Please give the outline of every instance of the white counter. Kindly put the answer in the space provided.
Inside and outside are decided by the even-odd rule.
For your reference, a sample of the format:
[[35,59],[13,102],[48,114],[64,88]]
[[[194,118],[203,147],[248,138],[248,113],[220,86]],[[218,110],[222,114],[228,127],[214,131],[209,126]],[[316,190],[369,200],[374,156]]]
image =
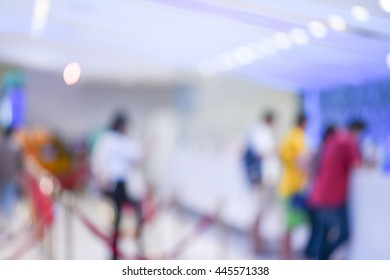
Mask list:
[[353,178],[350,193],[351,236],[349,257],[352,259],[390,259],[390,176],[382,174],[378,171],[362,170],[358,170]]
[[[249,230],[255,214],[255,202],[251,190],[245,183],[238,155],[223,153],[212,153],[204,151],[182,150],[169,162],[167,170],[169,174],[169,185],[175,189],[181,203],[187,207],[197,212],[211,214],[217,211],[218,205],[223,204],[222,219],[228,224],[242,230]],[[350,192],[351,238],[349,249],[349,258],[356,259],[390,259],[390,205],[390,177],[374,171],[358,170],[353,178]],[[262,230],[266,239],[275,241],[279,239],[283,231],[283,219],[276,197],[274,206],[267,216]],[[307,232],[301,233],[297,237],[296,248],[302,247],[307,237]]]

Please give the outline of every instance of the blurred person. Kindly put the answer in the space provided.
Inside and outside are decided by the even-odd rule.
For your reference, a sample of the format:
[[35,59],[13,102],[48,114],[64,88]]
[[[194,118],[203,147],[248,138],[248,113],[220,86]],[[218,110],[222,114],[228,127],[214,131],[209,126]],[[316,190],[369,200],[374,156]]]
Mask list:
[[9,222],[12,217],[13,211],[18,195],[18,189],[21,177],[23,167],[21,150],[14,136],[14,131],[12,127],[9,127],[4,130],[0,139],[0,209],[0,224],[2,219],[4,224],[5,223]]
[[366,127],[365,123],[359,120],[354,120],[348,126],[348,130],[338,130],[331,135],[324,143],[321,161],[312,191],[309,198],[309,204],[313,212],[314,223],[316,227],[313,236],[311,251],[308,256],[313,259],[329,259],[334,251],[340,246],[349,240],[349,228],[347,206],[349,179],[354,168],[359,166],[361,162],[361,157],[358,145],[360,135]]
[[291,239],[292,231],[298,226],[306,222],[307,218],[306,211],[301,206],[296,204],[295,201],[296,196],[301,193],[306,183],[307,169],[306,155],[307,149],[304,135],[307,122],[307,118],[304,114],[300,114],[297,119],[295,125],[283,141],[280,150],[280,158],[282,163],[283,169],[282,177],[280,182],[279,191],[279,196],[281,197],[283,204],[285,219],[285,231],[283,239],[282,256],[285,259],[292,259],[292,254]]
[[130,196],[127,191],[127,187],[129,184],[128,179],[131,174],[134,167],[141,160],[142,154],[141,150],[135,141],[126,135],[129,121],[126,114],[119,112],[113,118],[108,130],[101,135],[94,147],[92,153],[92,171],[102,187],[103,193],[113,200],[115,209],[113,241],[112,240],[113,251],[112,259],[118,259],[118,244],[119,230],[122,214],[122,206],[127,203],[133,207],[136,217],[136,236],[139,253],[142,251],[140,240],[141,231],[143,223],[143,218],[141,206],[141,201]]
[[251,234],[254,246],[255,252],[258,253],[262,250],[262,243],[260,231],[263,216],[272,203],[272,189],[276,184],[277,179],[275,175],[275,169],[278,170],[278,160],[276,150],[276,144],[274,132],[274,127],[275,117],[273,111],[268,111],[262,115],[259,120],[249,131],[247,139],[247,144],[244,156],[244,164],[248,182],[254,191],[254,195],[257,213],[251,230]]
[[306,257],[310,259],[313,254],[313,250],[315,238],[318,230],[318,225],[314,216],[314,209],[311,209],[310,205],[308,205],[308,198],[313,188],[315,178],[319,170],[322,158],[325,142],[335,133],[336,129],[335,125],[331,124],[326,127],[323,133],[319,147],[315,153],[311,156],[310,163],[309,177],[308,182],[308,186],[305,192],[305,199],[306,209],[308,213],[310,230],[310,236],[306,247],[304,252]]

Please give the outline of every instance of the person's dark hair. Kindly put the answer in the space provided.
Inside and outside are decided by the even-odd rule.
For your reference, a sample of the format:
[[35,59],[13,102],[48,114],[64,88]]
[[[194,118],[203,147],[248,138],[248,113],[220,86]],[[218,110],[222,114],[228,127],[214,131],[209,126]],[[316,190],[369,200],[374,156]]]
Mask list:
[[273,111],[269,110],[267,111],[261,115],[261,118],[263,121],[268,123],[269,122],[273,122],[275,118],[275,115]]
[[128,121],[128,119],[127,115],[123,112],[117,112],[112,119],[111,123],[109,128],[113,131],[119,132],[123,130],[125,127]]
[[300,113],[297,118],[296,121],[296,125],[301,126],[305,123],[306,123],[307,119],[306,115],[304,113]]
[[354,131],[363,131],[365,130],[367,126],[365,122],[361,120],[357,119],[352,119],[348,124],[348,129]]
[[321,140],[323,144],[331,135],[333,135],[336,130],[336,126],[333,124],[329,124],[331,125],[326,126],[323,132],[322,138]]

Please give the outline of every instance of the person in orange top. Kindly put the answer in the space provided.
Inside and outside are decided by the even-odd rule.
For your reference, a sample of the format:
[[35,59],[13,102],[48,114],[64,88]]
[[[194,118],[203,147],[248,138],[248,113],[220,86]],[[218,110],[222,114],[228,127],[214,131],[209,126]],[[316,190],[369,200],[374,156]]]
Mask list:
[[305,115],[301,114],[297,119],[295,127],[288,133],[280,148],[280,157],[283,168],[282,176],[278,192],[283,202],[286,228],[283,244],[283,258],[288,259],[292,258],[291,239],[291,231],[297,226],[306,221],[306,213],[300,208],[295,205],[294,201],[294,197],[302,191],[305,185],[306,181],[305,161],[306,147],[304,131],[306,126],[307,120]]

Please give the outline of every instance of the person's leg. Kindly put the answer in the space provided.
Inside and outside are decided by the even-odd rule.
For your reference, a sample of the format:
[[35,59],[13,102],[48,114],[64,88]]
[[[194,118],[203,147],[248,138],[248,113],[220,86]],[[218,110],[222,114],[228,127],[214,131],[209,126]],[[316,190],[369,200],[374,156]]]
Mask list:
[[116,202],[115,205],[115,214],[113,230],[112,251],[112,258],[113,260],[117,260],[118,258],[118,245],[119,229],[121,217],[121,204]]
[[282,259],[292,259],[293,254],[292,251],[291,238],[292,234],[292,230],[294,226],[294,214],[292,209],[291,204],[289,199],[284,200],[285,221],[285,225],[286,227],[282,242]]
[[285,201],[286,205],[287,229],[288,229],[285,236],[284,241],[285,252],[284,257],[288,259],[290,259],[294,257],[297,258],[301,259],[302,258],[301,253],[303,252],[300,252],[294,256],[291,241],[292,235],[292,231],[299,226],[304,224],[307,223],[307,219],[308,219],[306,211],[305,211],[299,207],[297,207],[293,204],[292,197]]
[[255,188],[255,192],[254,194],[256,206],[256,211],[257,211],[251,230],[251,235],[255,253],[259,253],[262,249],[262,245],[261,231],[260,227],[261,227],[262,220],[266,199],[264,190],[260,184],[258,184]]
[[138,251],[139,255],[142,255],[144,252],[141,240],[141,236],[144,223],[143,213],[142,208],[142,202],[138,200],[135,199],[129,195],[128,194],[125,186],[123,190],[125,201],[130,204],[134,212],[136,220],[135,237],[137,243]]
[[346,206],[342,206],[342,207],[332,210],[333,214],[333,222],[331,226],[331,228],[337,230],[337,236],[333,238],[329,238],[328,243],[326,247],[326,251],[324,253],[324,257],[325,259],[329,259],[334,251],[346,242],[348,241],[349,237],[349,230],[348,217],[347,208]]
[[142,207],[142,203],[139,201],[130,199],[132,200],[130,202],[134,210],[136,221],[136,227],[135,236],[137,244],[138,250],[138,252],[140,256],[144,254],[144,248],[143,248],[141,239],[144,222]]
[[125,183],[120,181],[116,183],[113,194],[114,205],[115,215],[113,229],[112,253],[112,259],[116,260],[117,258],[118,260],[118,244],[119,232],[120,224],[122,213],[122,206],[125,200],[124,184]]
[[292,230],[288,228],[284,234],[283,239],[283,246],[282,251],[283,249],[282,255],[282,259],[287,260],[292,259],[292,253],[291,240],[291,236]]
[[256,205],[255,210],[256,211],[254,220],[250,229],[250,235],[255,253],[260,253],[261,249],[262,249],[261,234],[259,229],[261,225],[263,204],[262,190],[261,179],[261,168],[260,161],[258,157],[254,155],[253,151],[248,147],[245,154],[244,166],[248,184],[251,188],[253,192],[254,204]]
[[315,240],[318,235],[318,224],[315,218],[315,210],[311,208],[312,209],[308,209],[308,215],[310,231],[310,235],[306,246],[304,252],[305,256],[309,259],[313,259],[314,255],[314,246]]
[[254,250],[255,253],[260,253],[262,247],[260,235],[259,228],[261,221],[261,214],[259,213],[257,213],[253,224],[251,230],[251,234]]
[[329,224],[327,215],[327,211],[323,209],[313,209],[312,213],[312,217],[314,221],[313,224],[313,228],[310,252],[310,259],[317,260],[324,259],[324,253],[326,249],[327,243],[327,239],[329,228]]

